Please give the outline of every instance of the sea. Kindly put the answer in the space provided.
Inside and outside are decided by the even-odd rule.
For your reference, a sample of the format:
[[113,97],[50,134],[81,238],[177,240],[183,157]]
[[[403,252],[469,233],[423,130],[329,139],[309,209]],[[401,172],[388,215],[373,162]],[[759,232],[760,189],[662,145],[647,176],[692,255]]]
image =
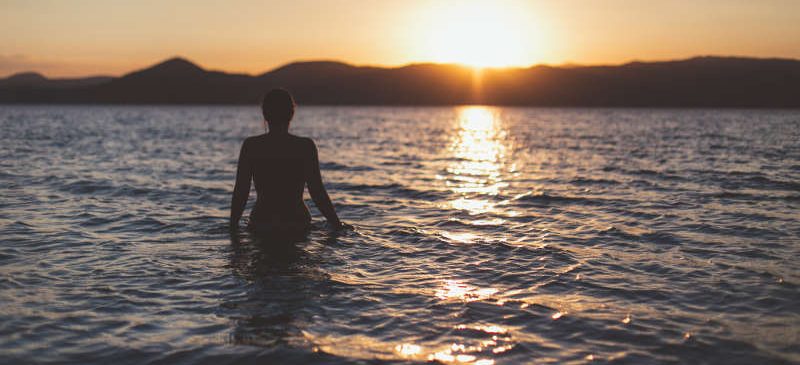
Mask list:
[[0,364],[59,363],[94,364],[350,364],[438,363],[445,364],[800,364],[800,110],[510,108],[481,106],[435,107],[343,107],[299,106],[290,131],[317,141],[323,178],[340,217],[354,229],[331,231],[306,194],[315,221],[306,239],[290,244],[227,228],[238,151],[244,138],[265,132],[258,106],[87,106],[0,105]]

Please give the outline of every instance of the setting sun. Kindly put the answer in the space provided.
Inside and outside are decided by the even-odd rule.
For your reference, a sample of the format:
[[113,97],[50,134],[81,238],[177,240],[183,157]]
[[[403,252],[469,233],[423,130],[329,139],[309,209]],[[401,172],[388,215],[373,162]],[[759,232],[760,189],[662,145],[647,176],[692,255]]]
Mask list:
[[486,67],[500,67],[528,65],[535,61],[531,56],[536,46],[530,39],[532,31],[531,26],[519,15],[520,11],[510,4],[505,2],[471,1],[445,5],[440,4],[429,11],[429,20],[427,26],[423,27],[426,48],[426,52],[434,62],[463,64],[479,68]]

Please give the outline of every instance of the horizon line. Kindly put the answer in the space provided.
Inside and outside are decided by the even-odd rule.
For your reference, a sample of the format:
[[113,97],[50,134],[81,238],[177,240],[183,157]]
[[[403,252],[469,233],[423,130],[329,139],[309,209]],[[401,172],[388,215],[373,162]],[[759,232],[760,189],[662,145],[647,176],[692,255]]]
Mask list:
[[350,63],[342,60],[322,58],[318,59],[296,59],[282,64],[269,70],[258,73],[251,73],[233,72],[219,69],[205,68],[199,63],[185,56],[175,55],[139,68],[134,69],[121,74],[114,75],[110,74],[91,74],[82,76],[50,77],[41,72],[34,70],[28,70],[11,73],[0,77],[0,79],[6,79],[14,76],[26,74],[34,74],[39,75],[49,80],[67,80],[93,78],[99,77],[118,78],[137,72],[143,71],[158,65],[172,61],[183,60],[207,72],[218,72],[233,75],[240,75],[255,77],[272,72],[293,64],[312,63],[336,63],[358,68],[377,68],[390,70],[423,65],[434,65],[459,67],[477,70],[513,70],[528,69],[538,67],[569,68],[594,67],[618,67],[638,63],[652,63],[675,62],[706,58],[754,59],[761,60],[775,60],[800,61],[800,59],[784,57],[765,57],[738,55],[726,55],[702,54],[699,55],[668,59],[653,59],[649,60],[636,58],[621,63],[607,63],[589,64],[566,62],[557,64],[541,63],[535,63],[525,66],[478,67],[459,63],[424,61],[407,63],[399,65],[382,65]]

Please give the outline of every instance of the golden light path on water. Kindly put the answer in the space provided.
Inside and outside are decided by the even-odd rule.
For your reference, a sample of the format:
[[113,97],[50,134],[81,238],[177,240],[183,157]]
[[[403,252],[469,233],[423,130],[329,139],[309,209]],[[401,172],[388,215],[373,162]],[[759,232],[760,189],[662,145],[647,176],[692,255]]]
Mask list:
[[[494,212],[497,206],[487,197],[498,195],[507,184],[502,178],[507,152],[506,140],[507,132],[503,129],[501,120],[496,109],[483,106],[466,106],[457,110],[457,128],[447,152],[452,156],[454,162],[447,168],[447,176],[440,176],[445,182],[446,186],[460,197],[449,202],[450,207],[468,212],[472,216]],[[491,339],[484,341],[476,347],[453,343],[450,347],[428,354],[425,360],[449,363],[467,363],[479,365],[489,365],[495,362],[491,359],[482,359],[470,353],[478,353],[484,348],[492,348],[495,354],[511,348],[506,346],[498,346],[497,335],[506,334],[506,329],[495,325],[475,327],[475,329],[493,335]],[[490,287],[482,288],[472,286],[461,280],[449,279],[444,281],[434,294],[437,298],[444,301],[453,300],[467,302],[486,299],[496,294],[498,290]],[[453,241],[468,243],[473,242],[480,238],[477,234],[441,231],[442,236]],[[411,344],[397,345],[396,350],[406,357],[417,357],[424,352],[419,346]],[[478,217],[470,224],[503,224],[503,219],[485,220]]]
[[[494,195],[498,194],[501,188],[508,185],[502,182],[501,177],[502,160],[505,158],[506,150],[503,140],[506,136],[496,111],[487,107],[477,106],[470,106],[459,109],[458,114],[459,132],[455,136],[449,149],[457,160],[447,170],[457,182],[448,182],[448,186],[455,192],[463,194],[478,193]],[[489,207],[485,200],[481,203],[454,203],[454,207],[467,209],[474,214],[485,212],[481,207]]]
[[[483,106],[468,106],[457,109],[457,130],[448,149],[454,160],[447,169],[447,176],[439,176],[448,188],[460,197],[449,202],[449,207],[465,211],[474,216],[495,211],[497,206],[487,197],[499,194],[502,188],[508,185],[502,177],[507,151],[506,141],[507,133],[503,128],[497,109]],[[446,238],[462,242],[472,242],[479,237],[471,233],[461,233],[444,231],[440,233]],[[473,224],[503,224],[503,219],[495,218],[490,220],[476,219],[469,223]]]

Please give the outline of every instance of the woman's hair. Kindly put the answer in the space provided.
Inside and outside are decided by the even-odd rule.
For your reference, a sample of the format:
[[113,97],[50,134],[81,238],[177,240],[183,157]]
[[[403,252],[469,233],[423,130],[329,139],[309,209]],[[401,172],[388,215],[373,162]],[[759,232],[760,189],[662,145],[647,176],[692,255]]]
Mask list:
[[272,125],[288,125],[294,114],[295,104],[291,95],[287,90],[280,88],[276,88],[267,92],[262,101],[262,112],[265,120],[266,120]]

